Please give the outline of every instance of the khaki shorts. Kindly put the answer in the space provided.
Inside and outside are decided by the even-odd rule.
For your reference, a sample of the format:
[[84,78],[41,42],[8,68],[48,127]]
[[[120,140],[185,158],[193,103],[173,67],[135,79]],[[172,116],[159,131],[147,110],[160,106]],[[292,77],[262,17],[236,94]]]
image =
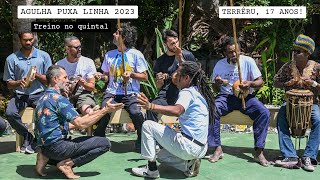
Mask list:
[[92,93],[88,91],[83,91],[81,94],[73,96],[70,100],[74,105],[77,109],[79,109],[83,106],[85,105],[89,105],[93,108],[96,104],[94,100],[94,97]]

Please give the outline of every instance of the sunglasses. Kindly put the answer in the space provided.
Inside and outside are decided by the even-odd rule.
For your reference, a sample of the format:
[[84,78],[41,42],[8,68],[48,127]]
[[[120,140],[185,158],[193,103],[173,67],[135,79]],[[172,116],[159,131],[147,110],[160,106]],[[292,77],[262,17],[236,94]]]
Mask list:
[[68,46],[68,47],[75,48],[77,51],[81,49],[83,47],[81,45],[77,46],[70,46],[72,45]]
[[297,50],[293,50],[293,53],[298,54],[303,53],[305,51]]

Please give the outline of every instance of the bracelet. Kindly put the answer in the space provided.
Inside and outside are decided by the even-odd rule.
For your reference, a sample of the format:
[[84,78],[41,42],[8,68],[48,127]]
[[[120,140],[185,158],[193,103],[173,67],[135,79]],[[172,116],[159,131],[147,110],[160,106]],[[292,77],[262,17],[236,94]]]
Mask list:
[[317,87],[318,83],[315,81],[313,81],[312,87]]
[[151,103],[152,104],[151,109],[152,110],[156,109],[155,108],[155,104]]
[[152,103],[149,103],[148,110],[152,110]]

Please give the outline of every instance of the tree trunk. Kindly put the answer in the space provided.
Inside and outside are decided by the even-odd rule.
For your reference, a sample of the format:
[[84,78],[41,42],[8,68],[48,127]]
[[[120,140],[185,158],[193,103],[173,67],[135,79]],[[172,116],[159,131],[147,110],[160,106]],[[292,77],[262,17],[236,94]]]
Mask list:
[[[185,2],[183,10],[185,11],[183,11],[182,20],[182,35],[184,41],[186,36],[187,38],[188,30],[188,29],[190,21],[191,6],[194,0],[187,0],[183,1]],[[183,46],[183,42],[182,40],[182,44]]]
[[[13,52],[17,51],[21,46],[19,42],[18,32],[24,30],[31,31],[31,22],[35,21],[35,19],[18,19],[17,16],[17,7],[20,5],[32,5],[34,4],[34,0],[12,0],[12,17],[13,37]],[[37,43],[37,39],[35,36],[35,46]]]

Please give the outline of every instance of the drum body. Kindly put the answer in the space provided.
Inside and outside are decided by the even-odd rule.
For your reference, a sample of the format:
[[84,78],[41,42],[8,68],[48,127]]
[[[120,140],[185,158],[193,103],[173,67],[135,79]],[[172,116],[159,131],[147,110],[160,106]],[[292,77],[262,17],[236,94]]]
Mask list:
[[293,89],[291,90],[286,92],[286,115],[289,127],[290,127],[291,135],[294,137],[300,137],[304,136],[306,131],[309,127],[310,122],[313,102],[313,93],[309,90],[305,90]]

